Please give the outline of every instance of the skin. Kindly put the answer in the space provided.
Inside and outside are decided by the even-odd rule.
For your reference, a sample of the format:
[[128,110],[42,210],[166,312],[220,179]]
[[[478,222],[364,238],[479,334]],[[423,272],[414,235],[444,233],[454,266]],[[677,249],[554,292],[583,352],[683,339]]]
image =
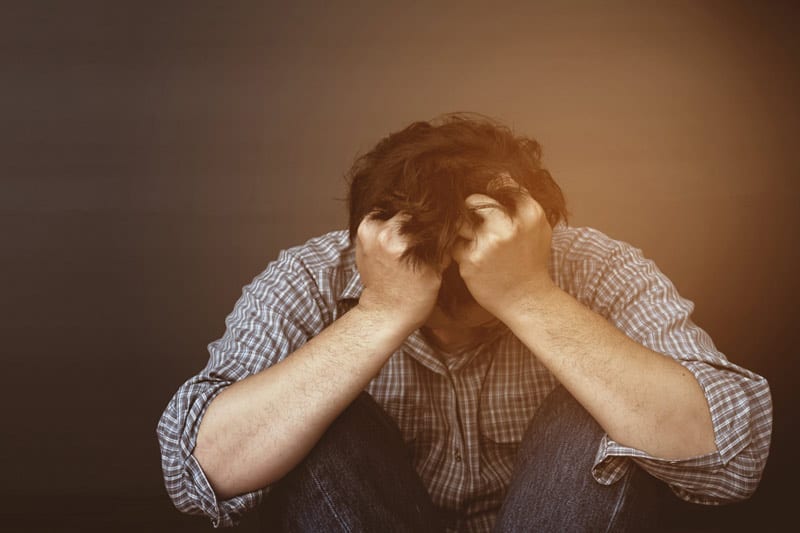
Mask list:
[[[716,449],[708,405],[696,379],[676,361],[641,346],[556,286],[546,272],[552,232],[540,205],[527,194],[519,198],[516,215],[512,218],[490,196],[472,195],[465,201],[484,221],[476,227],[461,227],[461,238],[441,266],[411,266],[400,258],[408,243],[399,231],[403,213],[383,222],[368,217],[360,224],[356,241],[356,261],[365,288],[357,306],[283,361],[228,387],[213,400],[202,420],[194,452],[217,495],[223,499],[268,485],[280,479],[305,457],[333,420],[357,397],[404,339],[420,327],[444,350],[475,341],[479,326],[495,320],[503,321],[594,417],[615,441],[667,459],[680,459],[710,453]],[[460,274],[477,303],[454,318],[446,316],[435,305],[443,270],[451,260],[458,262]]]
[[467,205],[478,210],[484,222],[476,228],[462,227],[462,239],[452,251],[453,258],[459,265],[459,271],[472,295],[483,308],[506,324],[587,410],[615,441],[666,459],[682,459],[716,451],[711,415],[703,391],[693,375],[676,361],[636,343],[599,315],[588,309],[550,280],[547,268],[552,232],[542,208],[530,195],[525,194],[518,200],[516,216],[510,218],[504,209],[488,196],[474,195],[467,198]]
[[413,268],[400,258],[408,243],[399,233],[400,215],[384,222],[366,218],[359,226],[356,243],[356,258],[364,289],[358,304],[317,336],[281,362],[228,387],[213,400],[202,419],[194,453],[219,498],[226,498],[265,486],[278,480],[303,459],[331,423],[355,398],[378,372],[395,349],[432,314],[441,282],[441,270],[423,265]]

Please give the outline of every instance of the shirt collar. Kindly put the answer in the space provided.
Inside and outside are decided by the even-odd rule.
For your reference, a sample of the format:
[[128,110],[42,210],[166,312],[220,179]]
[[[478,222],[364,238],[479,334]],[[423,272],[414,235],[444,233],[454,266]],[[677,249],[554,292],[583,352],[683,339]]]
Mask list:
[[339,295],[338,300],[340,302],[347,300],[358,300],[363,292],[363,285],[361,282],[360,274],[357,269],[354,268],[352,273],[344,288]]

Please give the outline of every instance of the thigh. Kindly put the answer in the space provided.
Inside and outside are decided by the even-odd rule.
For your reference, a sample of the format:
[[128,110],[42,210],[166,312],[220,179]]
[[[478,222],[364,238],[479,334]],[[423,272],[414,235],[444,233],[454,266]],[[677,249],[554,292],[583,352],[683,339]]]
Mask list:
[[367,393],[363,393],[333,423],[307,457],[291,472],[271,489],[262,508],[262,530],[270,531],[430,531],[436,524],[438,515],[419,476],[415,472],[410,454],[395,423]]
[[592,475],[592,467],[604,431],[589,414],[563,387],[558,387],[546,400],[527,430],[519,449],[517,462],[507,496],[499,514],[497,524],[497,531],[652,531],[658,528],[662,502],[671,498],[676,499],[666,485],[632,464],[625,476],[614,484],[606,486],[597,482]]

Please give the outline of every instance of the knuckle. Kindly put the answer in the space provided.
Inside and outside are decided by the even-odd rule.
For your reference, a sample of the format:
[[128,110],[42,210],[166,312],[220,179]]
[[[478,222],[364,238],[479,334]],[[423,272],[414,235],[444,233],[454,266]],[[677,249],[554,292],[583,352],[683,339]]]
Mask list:
[[359,239],[363,240],[367,240],[372,233],[373,229],[372,223],[370,219],[365,217],[358,226],[356,234]]
[[540,204],[536,201],[532,201],[530,208],[531,216],[538,222],[546,218],[546,214],[544,210]]
[[384,228],[378,233],[377,240],[381,248],[393,256],[400,256],[405,250],[405,244],[402,238],[395,233],[391,228]]
[[386,228],[382,228],[377,234],[376,239],[379,244],[384,248],[390,248],[392,241],[392,236],[391,231]]

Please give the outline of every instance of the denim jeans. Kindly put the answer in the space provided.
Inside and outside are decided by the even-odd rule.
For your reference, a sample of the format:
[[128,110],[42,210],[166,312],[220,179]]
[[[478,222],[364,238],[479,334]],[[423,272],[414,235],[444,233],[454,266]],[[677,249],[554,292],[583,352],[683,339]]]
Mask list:
[[[454,522],[454,516],[437,508],[432,502],[413,467],[411,456],[394,422],[368,394],[363,393],[331,426],[305,460],[273,488],[261,509],[263,531],[312,532],[413,532],[442,531]],[[514,476],[496,522],[495,531],[516,532],[537,531],[544,532],[663,531],[670,505],[678,501],[666,486],[637,467],[632,467],[622,479],[609,486],[598,484],[591,475],[591,468],[603,431],[594,420],[563,387],[558,387],[545,401],[527,430],[519,449]]]

